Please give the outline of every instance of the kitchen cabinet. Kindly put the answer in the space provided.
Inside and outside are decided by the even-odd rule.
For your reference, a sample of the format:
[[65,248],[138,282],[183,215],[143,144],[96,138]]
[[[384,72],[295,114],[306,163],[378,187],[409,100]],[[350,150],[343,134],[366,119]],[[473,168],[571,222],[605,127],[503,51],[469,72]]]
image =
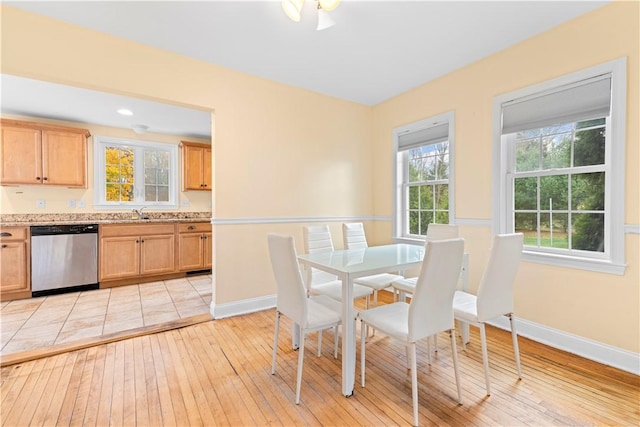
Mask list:
[[76,188],[87,188],[87,139],[90,135],[88,130],[13,120],[1,119],[0,148],[2,157],[0,164],[0,185],[39,185],[62,186]]
[[179,270],[183,271],[209,269],[212,267],[212,228],[211,223],[202,222],[190,223],[178,224],[177,236],[178,240],[178,256]]
[[31,296],[30,281],[30,262],[29,227],[0,227],[0,300],[4,301],[12,299],[27,298]]
[[176,272],[175,241],[175,229],[174,224],[162,223],[152,224],[105,224],[100,227],[99,282],[168,274]]
[[212,191],[211,153],[212,155],[211,145],[184,141],[181,141],[180,147],[182,151],[182,191],[194,190],[199,191]]

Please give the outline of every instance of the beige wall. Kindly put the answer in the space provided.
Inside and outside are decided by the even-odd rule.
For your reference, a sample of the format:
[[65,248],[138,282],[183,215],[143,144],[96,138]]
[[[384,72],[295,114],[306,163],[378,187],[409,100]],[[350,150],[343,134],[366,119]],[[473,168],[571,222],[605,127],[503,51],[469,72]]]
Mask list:
[[10,74],[213,111],[213,152],[214,186],[213,215],[223,219],[288,217],[294,222],[275,226],[249,225],[218,225],[214,228],[216,304],[275,294],[275,286],[266,255],[266,232],[278,229],[302,238],[301,217],[370,215],[372,210],[371,153],[371,108],[265,80],[185,57],[73,26],[3,5],[0,10],[2,43],[1,72]]
[[[93,140],[94,136],[107,136],[135,140],[157,142],[178,145],[183,140],[205,143],[210,143],[210,140],[153,133],[148,133],[141,135],[135,134],[132,130],[85,124],[67,121],[51,120],[25,116],[9,115],[4,115],[3,118],[74,127],[88,129],[91,135],[88,139],[88,184],[86,189],[74,189],[62,187],[42,186],[0,186],[0,212],[4,214],[84,213],[105,212],[93,209],[94,195],[94,173]],[[211,210],[211,193],[196,191],[179,192],[179,209],[173,211],[186,212],[206,212]],[[36,208],[37,200],[45,200],[46,208]],[[69,199],[73,199],[76,203],[76,208],[69,208],[68,203]],[[85,208],[77,207],[77,202],[81,200],[85,203]],[[190,204],[187,206],[182,205],[185,200]]]
[[[639,197],[639,82],[639,2],[616,2],[581,17],[379,105],[373,110],[374,163],[375,215],[391,215],[393,208],[392,194],[389,190],[392,174],[392,129],[401,125],[449,111],[455,111],[455,164],[456,218],[491,221],[492,211],[492,100],[498,95],[624,56],[628,57],[628,83],[626,168],[625,224],[640,224]],[[640,350],[640,322],[639,235],[627,233],[625,241],[627,269],[624,276],[611,275],[523,262],[519,272],[516,287],[516,312],[519,317],[547,326],[635,352]],[[461,230],[471,262],[471,284],[474,289],[480,278],[491,241],[490,227],[463,226]],[[381,225],[377,227],[385,233],[390,232]]]
[[[275,289],[266,254],[266,232],[277,231],[293,234],[300,250],[304,217],[392,216],[391,135],[394,127],[448,111],[456,112],[456,214],[457,218],[491,220],[491,109],[494,96],[622,56],[628,56],[629,94],[628,98],[626,222],[638,225],[638,173],[638,2],[614,3],[373,108],[350,103],[251,76],[2,6],[1,72],[214,111],[214,216],[221,219],[268,218],[292,218],[290,223],[215,226],[215,259],[216,303],[222,304],[274,294]],[[626,235],[626,256],[629,266],[624,277],[524,263],[518,276],[516,306],[519,317],[635,352],[640,350],[638,235]],[[471,261],[472,286],[479,280],[492,233],[488,227],[462,227]],[[391,222],[375,221],[366,224],[372,243],[388,242],[391,237]],[[340,234],[334,223],[334,236],[338,241]]]

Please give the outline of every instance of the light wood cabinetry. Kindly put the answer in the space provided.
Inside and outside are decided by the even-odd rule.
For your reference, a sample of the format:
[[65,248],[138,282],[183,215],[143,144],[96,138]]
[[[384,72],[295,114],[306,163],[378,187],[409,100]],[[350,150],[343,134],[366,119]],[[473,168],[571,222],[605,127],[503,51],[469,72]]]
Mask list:
[[167,274],[176,272],[175,241],[175,224],[161,223],[155,224],[105,224],[100,227],[100,247],[99,278],[100,282]]
[[211,145],[182,141],[180,145],[182,152],[182,191],[194,190],[201,191],[212,191],[211,160]]
[[178,248],[179,270],[183,271],[208,269],[212,267],[212,230],[211,223],[202,222],[190,223],[178,224],[177,230]]
[[2,157],[0,163],[0,185],[50,185],[83,188],[87,188],[87,139],[90,135],[88,130],[13,120],[1,119],[0,150]]
[[0,300],[4,301],[12,299],[26,298],[31,296],[30,283],[30,260],[29,227],[0,227]]

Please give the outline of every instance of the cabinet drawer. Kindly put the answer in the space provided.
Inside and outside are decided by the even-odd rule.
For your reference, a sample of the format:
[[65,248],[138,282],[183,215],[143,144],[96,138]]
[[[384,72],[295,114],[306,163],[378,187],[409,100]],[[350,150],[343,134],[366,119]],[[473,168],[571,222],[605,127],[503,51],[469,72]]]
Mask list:
[[182,223],[178,224],[178,233],[199,232],[210,232],[212,229],[212,224],[207,222],[200,222],[196,223]]
[[166,223],[147,223],[145,224],[108,224],[100,226],[100,233],[102,237],[121,236],[135,236],[148,235],[171,234],[175,234],[175,228],[174,224]]
[[0,240],[26,240],[28,237],[28,227],[2,227],[0,230]]

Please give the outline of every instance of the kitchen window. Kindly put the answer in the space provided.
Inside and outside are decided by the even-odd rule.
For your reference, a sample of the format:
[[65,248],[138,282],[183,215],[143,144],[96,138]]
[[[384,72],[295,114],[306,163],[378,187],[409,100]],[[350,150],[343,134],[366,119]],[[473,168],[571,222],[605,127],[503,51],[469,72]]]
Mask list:
[[438,223],[447,224],[453,221],[453,113],[447,113],[394,130],[394,139],[396,150],[396,177],[395,194],[396,214],[394,218],[396,239],[424,240],[429,223]]
[[177,165],[178,147],[173,145],[160,143],[96,136],[94,146],[96,191],[95,192],[95,207],[104,209],[130,207],[156,206],[166,208],[177,208]]
[[524,236],[524,259],[537,262],[620,274],[624,273],[624,127],[626,96],[625,60],[620,60],[567,76],[560,79],[500,97],[495,105],[496,125],[500,127],[497,153],[500,157],[498,177],[494,176],[494,185],[498,187],[501,200],[497,201],[498,233],[522,232]]

